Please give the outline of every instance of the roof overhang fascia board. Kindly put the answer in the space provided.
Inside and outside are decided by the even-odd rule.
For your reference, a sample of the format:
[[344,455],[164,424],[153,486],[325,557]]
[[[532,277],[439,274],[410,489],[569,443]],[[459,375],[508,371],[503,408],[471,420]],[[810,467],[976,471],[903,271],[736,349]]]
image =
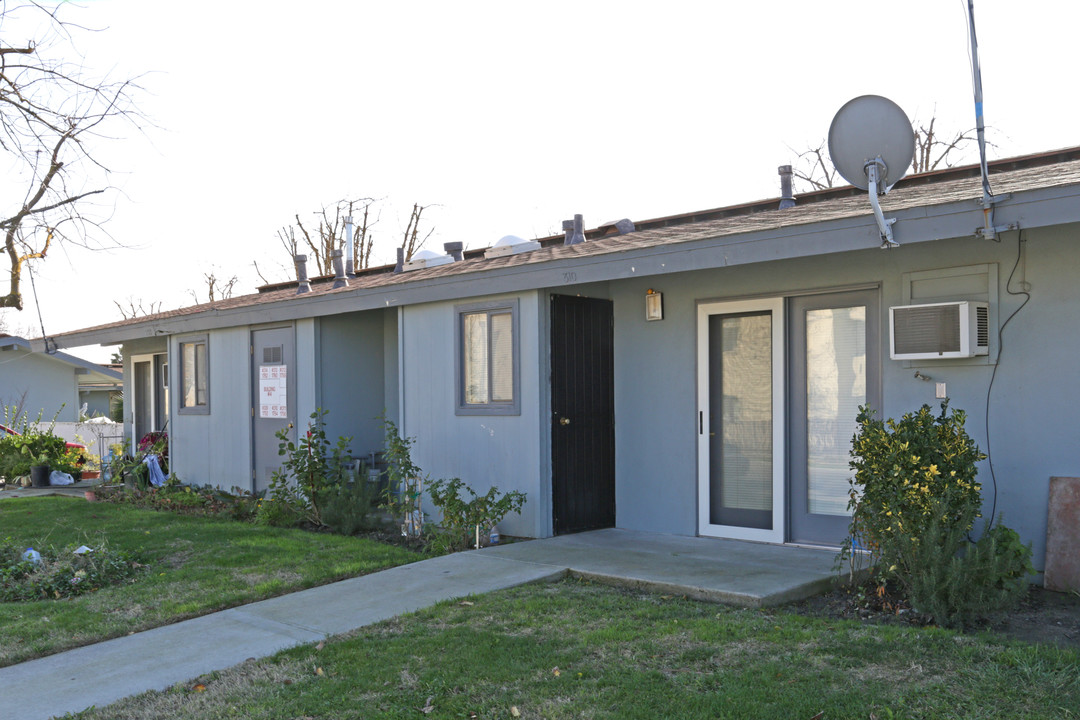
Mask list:
[[[868,210],[866,214],[699,239],[671,242],[642,248],[630,247],[620,250],[434,277],[400,284],[322,295],[307,295],[248,308],[215,310],[179,317],[155,319],[118,328],[67,333],[56,340],[65,347],[98,344],[114,344],[130,340],[432,302],[682,272],[878,248],[881,240],[873,217]],[[903,245],[969,237],[983,225],[982,209],[976,197],[937,204],[884,209],[888,215],[897,219],[893,233],[902,246],[890,252],[903,252]],[[1080,186],[1069,185],[1016,192],[996,208],[996,224],[1018,223],[1026,229],[1080,222]],[[567,272],[576,274],[571,284],[566,281]]]
[[44,352],[44,344],[39,348],[31,341],[20,337],[10,336],[0,339],[0,347],[11,349],[21,349],[29,353],[66,365],[73,367],[76,375],[86,375],[99,377],[109,382],[122,380],[122,374],[116,371],[63,352],[48,353]]

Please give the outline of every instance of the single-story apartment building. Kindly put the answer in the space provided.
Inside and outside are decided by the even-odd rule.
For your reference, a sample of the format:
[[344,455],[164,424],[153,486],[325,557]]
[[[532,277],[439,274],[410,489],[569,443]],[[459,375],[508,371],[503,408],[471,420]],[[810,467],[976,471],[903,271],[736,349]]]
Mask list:
[[967,430],[993,461],[979,465],[987,512],[996,511],[1033,546],[1037,568],[1044,560],[1050,476],[1080,474],[1080,446],[1071,419],[1080,390],[1080,335],[1070,331],[1080,311],[1080,148],[991,163],[997,232],[987,237],[978,166],[906,177],[880,200],[898,246],[886,250],[866,194],[849,186],[813,192],[781,204],[779,199],[631,223],[527,242],[508,237],[491,248],[423,257],[398,268],[367,269],[343,283],[327,278],[264,287],[257,293],[72,332],[53,338],[58,345],[123,344],[127,433],[132,437],[169,425],[171,468],[186,481],[263,489],[279,462],[275,432],[324,408],[331,436],[350,434],[358,457],[383,448],[383,413],[415,440],[414,459],[433,477],[460,477],[475,489],[521,490],[529,496],[522,516],[505,519],[503,533],[537,537],[601,527],[836,547],[846,535],[849,446],[859,405],[868,404],[888,418],[947,398],[967,414]]
[[86,417],[108,416],[111,398],[122,390],[122,376],[119,370],[87,361],[63,352],[34,352],[30,340],[0,333],[0,404],[10,411],[20,412],[33,421],[40,415],[43,421],[77,422],[84,407]]

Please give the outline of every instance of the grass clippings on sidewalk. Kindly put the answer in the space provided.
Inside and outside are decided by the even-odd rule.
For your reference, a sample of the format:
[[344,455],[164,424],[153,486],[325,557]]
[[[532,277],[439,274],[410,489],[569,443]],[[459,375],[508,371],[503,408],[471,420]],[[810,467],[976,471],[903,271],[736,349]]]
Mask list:
[[971,636],[938,629],[867,625],[857,622],[803,617],[779,611],[744,610],[568,580],[555,584],[531,585],[448,603],[353,632],[319,646],[305,646],[214,673],[164,692],[148,693],[78,715],[82,720],[167,718],[213,720],[238,717],[267,719],[320,718],[656,718],[837,720],[843,718],[1012,718],[1069,720],[1080,714],[1080,653],[1072,650],[1004,641],[992,636]]
[[70,544],[96,546],[104,539],[111,549],[137,552],[148,566],[142,576],[130,584],[109,587],[72,599],[0,603],[0,667],[10,664],[250,602],[415,561],[423,557],[400,547],[363,539],[146,510],[67,497],[6,499],[0,505],[0,534],[26,546],[50,544],[60,548]]

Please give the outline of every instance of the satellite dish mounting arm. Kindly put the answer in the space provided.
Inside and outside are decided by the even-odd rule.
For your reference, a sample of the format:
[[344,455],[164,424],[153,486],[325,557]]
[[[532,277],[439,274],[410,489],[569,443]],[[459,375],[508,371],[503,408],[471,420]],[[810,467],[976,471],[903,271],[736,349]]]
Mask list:
[[870,201],[882,240],[881,249],[889,249],[900,246],[893,239],[891,226],[896,222],[896,218],[885,218],[877,195],[887,193],[889,188],[882,188],[879,192],[879,178],[887,175],[887,167],[880,157],[868,161],[864,167],[868,181],[868,189]]

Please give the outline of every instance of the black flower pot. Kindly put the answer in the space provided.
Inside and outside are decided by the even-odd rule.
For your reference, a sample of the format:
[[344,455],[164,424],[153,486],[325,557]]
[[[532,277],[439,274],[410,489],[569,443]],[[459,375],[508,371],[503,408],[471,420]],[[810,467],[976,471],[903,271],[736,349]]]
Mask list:
[[31,481],[33,487],[46,487],[50,486],[50,482],[49,478],[50,474],[50,466],[46,465],[35,465],[30,468]]

